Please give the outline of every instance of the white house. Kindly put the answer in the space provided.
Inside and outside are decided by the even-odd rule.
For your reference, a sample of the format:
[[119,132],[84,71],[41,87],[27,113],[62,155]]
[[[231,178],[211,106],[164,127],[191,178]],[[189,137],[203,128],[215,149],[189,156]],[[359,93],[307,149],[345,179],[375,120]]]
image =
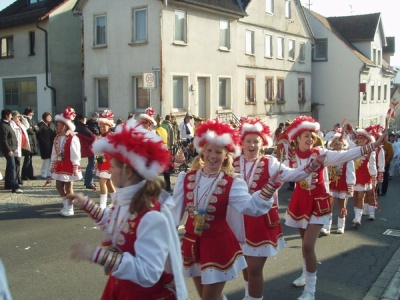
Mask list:
[[82,18],[84,38],[84,93],[87,111],[109,108],[119,117],[125,118],[129,112],[141,113],[150,105],[161,116],[171,113],[181,118],[188,112],[204,118],[212,118],[218,115],[228,118],[245,115],[259,116],[265,118],[273,128],[279,122],[298,114],[311,112],[311,49],[312,35],[299,0],[273,1],[239,1],[231,0],[211,1],[201,0],[127,1],[100,1],[78,0],[73,13]]
[[81,41],[80,22],[71,12],[76,0],[18,0],[0,12],[0,107],[22,111],[27,107],[35,108],[37,118],[41,120],[42,113],[49,112],[53,114],[62,112],[67,106],[71,106],[82,113]]
[[326,18],[310,10],[305,10],[308,19],[314,34],[315,42],[312,59],[312,91],[313,115],[321,124],[321,128],[328,130],[332,128],[333,124],[340,122],[345,118],[355,126],[357,125],[363,127],[376,123],[384,124],[390,101],[390,90],[391,82],[394,72],[383,58],[383,49],[387,44],[380,13],[339,17],[332,17]]

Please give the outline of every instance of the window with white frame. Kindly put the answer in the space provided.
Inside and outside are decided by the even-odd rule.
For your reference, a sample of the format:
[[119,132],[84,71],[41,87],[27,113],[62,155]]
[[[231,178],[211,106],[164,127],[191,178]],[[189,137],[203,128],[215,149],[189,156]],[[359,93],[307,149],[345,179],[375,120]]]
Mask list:
[[35,31],[29,31],[29,56],[31,56],[35,55]]
[[388,87],[387,83],[384,83],[384,90],[383,94],[384,92],[383,99],[385,102],[387,99],[388,91]]
[[274,12],[274,0],[265,0],[266,4],[266,13],[269,14],[273,14]]
[[245,91],[246,89],[246,103],[255,103],[255,77],[253,76],[246,76]]
[[284,38],[282,37],[277,37],[277,58],[284,58]]
[[228,20],[220,20],[220,46],[221,48],[230,49],[230,24]]
[[176,42],[187,43],[187,15],[186,11],[179,10],[175,10],[175,22],[174,41]]
[[303,42],[300,43],[299,56],[299,61],[301,62],[305,62],[305,43]]
[[381,84],[382,83],[378,82],[377,97],[377,101],[381,101],[381,92],[382,94]]
[[94,41],[94,45],[105,45],[107,44],[106,25],[107,27],[106,15],[97,15],[95,16],[94,17],[94,25],[95,29],[94,34],[95,34]]
[[227,108],[230,106],[231,92],[231,78],[219,78],[219,107],[223,108]]
[[381,50],[377,50],[377,63],[380,67],[381,63]]
[[370,100],[373,101],[375,100],[375,85],[374,81],[371,81],[371,87],[370,92],[371,90],[371,96]]
[[149,89],[144,89],[143,86],[143,76],[134,76],[133,78],[132,76],[133,83],[132,81],[133,91],[133,95],[132,93],[134,106],[137,109],[143,109],[143,110],[150,106],[150,98]]
[[14,79],[4,79],[3,81],[4,101],[4,105],[11,107],[15,107],[15,109],[23,109],[26,107],[33,107],[37,106],[37,82],[36,78],[18,78]]
[[98,108],[107,108],[109,107],[109,103],[108,84],[108,78],[97,78],[96,80],[95,78],[96,92],[96,96],[97,104]]
[[290,19],[292,18],[291,5],[291,0],[285,0],[285,15],[286,19]]
[[248,30],[246,30],[245,35],[245,53],[248,54],[254,54],[254,31]]
[[272,102],[274,100],[273,97],[274,93],[273,88],[273,77],[265,77],[265,100],[269,102]]
[[305,92],[305,79],[303,78],[299,78],[298,81],[298,100],[299,102],[303,102],[306,101]]
[[288,59],[290,60],[294,60],[295,58],[295,40],[289,39],[288,44]]
[[327,58],[328,52],[327,54],[328,48],[328,40],[326,39],[316,39],[315,42],[316,42],[313,49],[313,61],[327,61],[328,57]]
[[172,82],[173,86],[172,88],[173,90],[173,108],[180,110],[183,110],[185,107],[187,96],[187,94],[188,80],[186,76],[173,76]]
[[265,37],[265,57],[270,58],[272,58],[273,54],[273,53],[272,36],[266,34]]
[[4,37],[0,38],[0,59],[11,58],[15,57],[14,56],[14,43],[13,36],[8,36],[10,37]]
[[284,94],[284,79],[282,78],[278,78],[277,81],[277,92],[276,97],[278,102],[283,102],[285,101]]
[[375,48],[373,48],[372,59],[373,63],[376,64],[377,62],[377,56],[376,58],[377,53],[377,49]]
[[147,42],[148,37],[147,22],[147,8],[135,8],[137,9],[133,9],[132,15],[133,21],[132,19],[133,30],[132,41],[135,43]]

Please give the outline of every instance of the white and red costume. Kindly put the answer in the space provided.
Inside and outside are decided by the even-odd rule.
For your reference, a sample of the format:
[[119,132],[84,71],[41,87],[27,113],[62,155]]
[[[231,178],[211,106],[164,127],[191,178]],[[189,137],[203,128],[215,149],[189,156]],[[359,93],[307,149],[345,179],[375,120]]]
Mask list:
[[[182,251],[185,277],[201,277],[201,284],[211,284],[228,281],[237,278],[237,273],[247,267],[245,259],[238,240],[244,241],[244,231],[242,218],[231,218],[232,209],[237,212],[257,216],[267,213],[273,204],[273,200],[259,196],[264,191],[258,191],[250,195],[245,181],[232,175],[227,175],[221,169],[218,173],[210,175],[203,173],[202,168],[186,173],[180,173],[176,182],[173,195],[176,204],[172,211],[177,226],[182,218],[185,210],[189,213],[185,225],[185,234],[182,239]],[[216,119],[203,122],[197,129],[193,143],[201,158],[204,145],[209,142],[225,148],[231,153],[240,154],[239,139],[239,133],[227,123],[222,123]],[[267,197],[272,197],[274,190]]]
[[90,260],[103,266],[106,274],[110,276],[101,299],[111,299],[134,300],[148,299],[185,300],[189,298],[182,273],[182,260],[180,252],[180,245],[174,221],[169,208],[175,204],[168,192],[162,191],[158,199],[152,199],[152,208],[141,207],[135,214],[130,212],[131,201],[135,194],[142,191],[148,181],[155,180],[160,173],[168,166],[170,161],[168,149],[164,145],[160,137],[137,124],[134,119],[130,119],[105,139],[96,140],[93,144],[93,153],[107,153],[113,158],[133,168],[145,179],[135,184],[118,188],[114,198],[115,202],[112,208],[102,208],[87,198],[84,208],[87,213],[93,218],[103,231],[102,246],[97,247]]
[[[374,147],[371,145],[367,147],[356,147],[347,151],[338,152],[319,147],[313,148],[307,151],[301,151],[297,149],[290,154],[289,159],[289,166],[295,168],[301,165],[307,165],[313,159],[320,155],[326,155],[324,162],[324,166],[320,168],[304,180],[297,182],[285,215],[286,222],[285,224],[291,227],[301,228],[306,229],[309,223],[314,224],[329,224],[331,211],[329,191],[329,178],[327,170],[325,167],[342,163],[358,158],[364,153],[370,152]],[[309,122],[307,116],[304,121],[302,117],[298,117],[289,127],[287,131],[290,140],[294,140],[300,133],[307,130],[315,133],[319,128],[318,122]]]
[[[96,156],[96,175],[100,178],[104,178],[109,179],[111,178],[111,174],[109,172],[111,166],[110,161],[111,157],[109,154],[105,153],[100,153],[100,154]],[[101,123],[105,124],[111,127],[115,127],[114,120],[114,114],[111,110],[105,109],[100,115],[98,122]],[[107,131],[105,134],[101,133],[99,139],[107,139],[107,136],[112,133],[111,131]]]
[[59,134],[55,137],[51,157],[51,171],[53,179],[64,182],[71,182],[81,180],[82,176],[80,165],[81,157],[81,147],[79,139],[73,132],[76,130],[73,121],[76,115],[73,108],[68,107],[62,114],[55,116],[55,121],[64,123],[69,129],[65,134]]

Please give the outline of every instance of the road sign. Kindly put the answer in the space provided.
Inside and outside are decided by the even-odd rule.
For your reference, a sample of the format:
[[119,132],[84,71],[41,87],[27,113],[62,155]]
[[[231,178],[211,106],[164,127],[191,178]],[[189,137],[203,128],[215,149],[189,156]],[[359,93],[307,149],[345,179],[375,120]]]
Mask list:
[[154,73],[143,73],[143,88],[152,89],[150,88],[155,88],[155,78]]

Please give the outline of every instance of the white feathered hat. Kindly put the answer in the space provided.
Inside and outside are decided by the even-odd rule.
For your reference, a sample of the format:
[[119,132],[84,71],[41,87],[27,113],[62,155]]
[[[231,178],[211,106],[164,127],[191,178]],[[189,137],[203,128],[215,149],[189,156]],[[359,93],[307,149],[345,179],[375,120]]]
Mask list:
[[64,123],[71,131],[75,131],[75,126],[73,122],[76,116],[75,110],[73,108],[69,107],[68,107],[64,110],[63,114],[59,114],[54,117],[55,121],[58,121]]
[[92,149],[95,154],[106,153],[118,160],[129,165],[139,173],[143,177],[148,180],[153,180],[165,170],[169,168],[171,162],[170,158],[170,154],[168,150],[165,146],[160,136],[153,132],[146,129],[138,123],[132,118],[120,126],[117,127],[115,132],[106,136],[106,138],[96,140],[92,145]]

